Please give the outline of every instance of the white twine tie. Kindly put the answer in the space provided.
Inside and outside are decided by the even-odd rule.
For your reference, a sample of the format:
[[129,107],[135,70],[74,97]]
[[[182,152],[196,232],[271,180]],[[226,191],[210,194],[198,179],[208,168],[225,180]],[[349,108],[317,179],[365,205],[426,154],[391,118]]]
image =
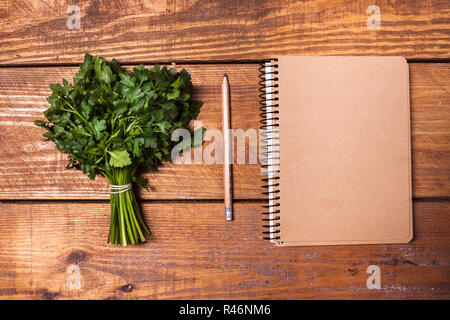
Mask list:
[[132,189],[132,183],[128,183],[130,184],[122,185],[110,185],[110,194],[119,194],[128,191]]

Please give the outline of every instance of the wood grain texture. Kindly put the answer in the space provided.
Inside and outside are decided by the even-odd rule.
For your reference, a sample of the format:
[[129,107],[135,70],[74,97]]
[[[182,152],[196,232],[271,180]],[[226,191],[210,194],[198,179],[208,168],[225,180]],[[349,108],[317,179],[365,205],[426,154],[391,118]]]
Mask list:
[[[63,77],[71,79],[77,68],[70,67],[51,67],[47,68],[0,68],[0,139],[0,199],[108,199],[106,180],[98,176],[94,182],[80,172],[66,170],[66,156],[58,152],[52,143],[44,141],[41,128],[34,127],[33,120],[42,117],[42,111],[48,107],[45,98],[50,92],[48,84],[59,81]],[[413,182],[413,197],[450,197],[450,68],[448,64],[431,63],[418,64],[410,64],[411,84]],[[228,74],[231,88],[232,128],[259,129],[258,93],[258,66],[253,64],[227,65],[184,65],[192,74],[195,90],[194,98],[205,101],[199,117],[205,127],[221,129],[221,95],[220,86],[224,72]],[[178,165],[167,163],[157,173],[145,174],[153,188],[153,192],[138,191],[141,199],[223,199],[222,164],[209,165],[205,164]],[[236,164],[234,168],[234,198],[239,199],[262,199],[259,164]]]
[[[329,246],[317,247],[276,247],[261,240],[261,203],[240,203],[235,206],[235,220],[231,222],[223,220],[223,203],[144,203],[143,208],[145,219],[153,234],[145,244],[124,248],[106,245],[109,216],[108,203],[17,202],[0,202],[0,295],[0,299],[232,299],[366,298],[383,299],[406,298],[450,298],[450,219],[450,202],[416,202],[414,206],[415,239],[410,244],[396,245]],[[369,290],[366,286],[367,277],[366,270],[369,265],[378,265],[381,270],[381,290]],[[81,288],[69,290],[67,284],[67,267],[79,265],[81,276]]]
[[[112,0],[63,1],[39,0],[8,0],[0,2],[0,65],[33,64],[56,64],[81,62],[85,52],[118,58],[121,62],[164,61],[186,61],[251,60],[267,58],[278,55],[402,55],[408,58],[449,58],[449,26],[450,6],[448,0],[376,1],[381,11],[381,29],[369,30],[366,23],[370,16],[366,11],[375,2],[368,0],[335,0],[331,1],[317,0],[302,1],[280,0],[225,1],[189,0],[158,0],[154,1]],[[70,15],[67,11],[69,5],[79,5],[81,12],[81,29],[68,30],[66,22]]]
[[450,64],[410,64],[410,89],[411,111],[412,149],[413,193],[414,197],[450,197]]

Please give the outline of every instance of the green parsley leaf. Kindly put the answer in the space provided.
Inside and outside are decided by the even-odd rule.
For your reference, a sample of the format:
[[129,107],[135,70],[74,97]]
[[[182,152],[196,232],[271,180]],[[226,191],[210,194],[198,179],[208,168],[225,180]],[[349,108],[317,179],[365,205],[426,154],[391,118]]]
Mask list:
[[127,151],[125,150],[118,150],[114,151],[107,151],[110,156],[109,164],[114,167],[124,167],[132,164],[130,157]]

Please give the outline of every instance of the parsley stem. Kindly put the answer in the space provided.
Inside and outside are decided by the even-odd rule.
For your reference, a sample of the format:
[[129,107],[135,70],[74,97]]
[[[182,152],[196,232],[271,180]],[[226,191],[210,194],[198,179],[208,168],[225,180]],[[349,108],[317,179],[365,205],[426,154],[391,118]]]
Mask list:
[[72,109],[73,113],[74,113],[82,120],[87,124],[88,123],[80,113],[68,102],[66,101],[68,100],[63,99],[64,103],[65,103]]
[[[110,199],[111,212],[110,229],[108,238],[108,242],[114,245],[120,244],[124,246],[139,243],[145,241],[145,236],[148,236],[150,233],[144,222],[136,199],[132,189],[124,192],[115,194],[111,194]],[[131,166],[120,168],[111,167],[103,173],[112,185],[125,185],[131,182],[131,179],[135,173],[136,169]]]

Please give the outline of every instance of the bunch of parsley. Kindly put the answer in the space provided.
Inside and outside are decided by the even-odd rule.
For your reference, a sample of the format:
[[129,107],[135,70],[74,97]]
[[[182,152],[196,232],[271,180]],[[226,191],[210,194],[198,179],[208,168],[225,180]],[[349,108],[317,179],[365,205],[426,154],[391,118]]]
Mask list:
[[[124,71],[116,60],[108,61],[101,57],[86,54],[85,59],[75,77],[73,85],[63,78],[62,84],[51,84],[52,95],[47,99],[51,107],[45,111],[44,115],[48,121],[36,120],[35,124],[46,129],[44,137],[54,142],[58,150],[68,154],[69,164],[68,169],[75,168],[89,175],[92,180],[99,174],[105,176],[111,185],[125,185],[136,181],[148,190],[146,182],[143,178],[137,176],[137,169],[144,164],[151,172],[163,161],[169,160],[171,151],[175,144],[171,139],[172,132],[179,128],[189,128],[189,122],[197,117],[202,103],[191,100],[192,84],[190,74],[184,69],[179,72],[174,68],[161,67],[157,65],[150,69],[140,65],[131,72]],[[111,219],[108,243],[125,245],[143,242],[150,233],[144,222],[133,191],[128,191],[110,195]]]

